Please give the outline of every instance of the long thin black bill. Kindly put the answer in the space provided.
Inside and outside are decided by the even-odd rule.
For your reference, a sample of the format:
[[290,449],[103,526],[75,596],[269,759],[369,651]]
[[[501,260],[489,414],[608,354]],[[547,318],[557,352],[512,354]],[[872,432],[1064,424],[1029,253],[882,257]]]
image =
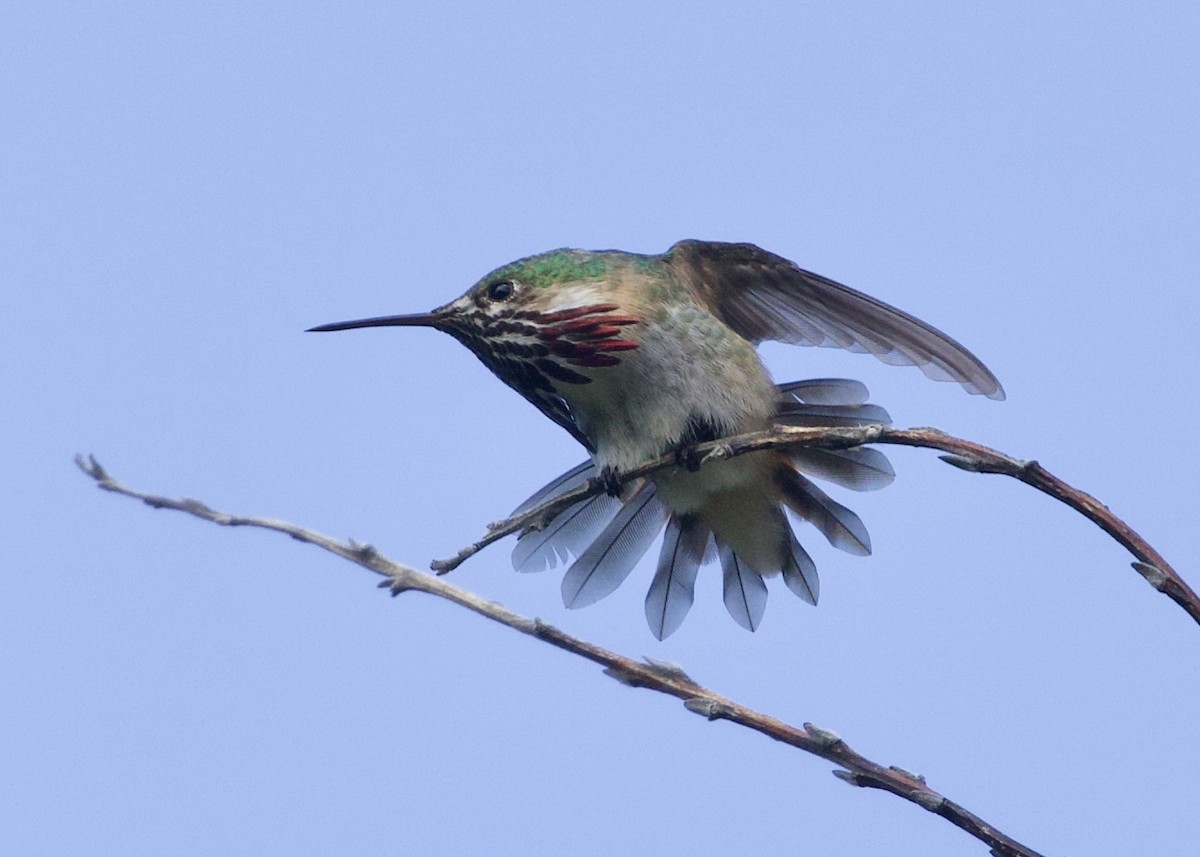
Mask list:
[[325,332],[370,327],[395,326],[414,326],[437,327],[443,316],[437,312],[387,316],[324,324],[310,328],[305,332]]

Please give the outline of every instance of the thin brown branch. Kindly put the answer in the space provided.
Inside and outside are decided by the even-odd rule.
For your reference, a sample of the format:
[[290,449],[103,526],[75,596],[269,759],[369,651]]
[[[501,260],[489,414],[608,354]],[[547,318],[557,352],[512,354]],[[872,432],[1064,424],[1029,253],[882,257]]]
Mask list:
[[[763,432],[746,434],[697,445],[694,449],[701,463],[763,450],[803,446],[845,448],[871,443],[900,445],[936,449],[948,453],[941,459],[959,468],[970,472],[1003,474],[1028,484],[1079,512],[1105,531],[1135,557],[1132,567],[1159,591],[1179,605],[1195,621],[1200,624],[1200,597],[1144,538],[1097,499],[1063,481],[1033,460],[1023,461],[974,442],[958,438],[932,428],[897,429],[880,425],[846,428],[801,428],[779,427]],[[447,573],[490,544],[510,534],[545,525],[561,511],[604,490],[604,485],[594,482],[558,496],[524,512],[490,525],[485,535],[450,558],[431,563],[438,575]],[[669,454],[623,473],[621,481],[629,481],[677,464],[676,455]]]
[[247,526],[275,531],[324,549],[386,578],[380,585],[396,595],[409,591],[420,591],[448,600],[484,617],[603,666],[606,674],[629,686],[649,689],[681,699],[688,710],[712,720],[728,720],[838,765],[835,776],[853,785],[887,791],[942,817],[992,848],[992,853],[1004,857],[1042,857],[1037,852],[1006,835],[976,815],[930,788],[922,777],[894,766],[887,768],[857,753],[835,733],[806,722],[801,729],[753,710],[700,685],[676,665],[652,660],[636,661],[570,635],[539,620],[526,618],[460,587],[382,556],[371,545],[340,541],[284,521],[219,512],[193,499],[176,499],[150,494],[118,482],[93,458],[76,457],[77,464],[101,489],[140,500],[153,508],[177,510],[223,526]]

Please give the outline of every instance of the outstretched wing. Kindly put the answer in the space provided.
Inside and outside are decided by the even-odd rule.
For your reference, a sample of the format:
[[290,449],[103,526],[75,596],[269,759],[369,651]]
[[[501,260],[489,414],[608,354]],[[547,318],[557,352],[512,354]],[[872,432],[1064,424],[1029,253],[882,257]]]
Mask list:
[[953,339],[928,324],[888,304],[829,279],[804,270],[788,260],[748,243],[726,243],[689,240],[676,243],[664,256],[665,262],[697,291],[715,313],[739,334],[755,342],[771,339],[800,344],[834,347],[872,354],[887,364],[916,365],[931,379],[956,381],[969,392],[1003,400],[1005,394],[998,380],[977,357]]

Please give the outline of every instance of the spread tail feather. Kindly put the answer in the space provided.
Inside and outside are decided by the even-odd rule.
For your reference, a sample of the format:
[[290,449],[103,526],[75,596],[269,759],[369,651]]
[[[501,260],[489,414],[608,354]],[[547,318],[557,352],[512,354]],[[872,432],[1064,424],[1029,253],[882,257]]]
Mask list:
[[645,600],[645,613],[651,632],[661,641],[678,629],[693,604],[695,582],[700,566],[705,562],[707,550],[711,544],[711,531],[694,515],[672,515],[668,522],[658,562],[657,570]]
[[718,548],[723,574],[723,592],[724,602],[731,617],[741,626],[752,632],[759,628],[766,606],[768,592],[761,574],[751,569],[727,544],[719,544]]
[[869,555],[871,551],[869,534],[860,518],[851,510],[833,500],[813,483],[790,466],[781,466],[775,470],[775,482],[782,491],[784,504],[798,516],[810,522],[822,532],[833,546],[855,555]]
[[595,603],[615,590],[624,580],[658,534],[667,518],[668,512],[665,506],[657,497],[652,483],[646,481],[621,508],[590,545],[575,561],[564,576],[561,588],[564,604],[569,608],[579,608]]
[[[895,478],[888,459],[875,448],[823,449],[812,447],[774,454],[777,460],[761,473],[773,480],[783,503],[779,506],[746,485],[731,494],[713,494],[702,511],[673,512],[650,479],[630,485],[623,499],[601,494],[571,506],[541,529],[522,532],[512,555],[518,571],[540,571],[574,558],[561,583],[564,602],[570,609],[590,605],[618,588],[666,523],[666,529],[655,575],[645,599],[645,614],[652,633],[661,641],[679,628],[694,602],[694,588],[700,567],[720,557],[725,606],[737,623],[753,632],[762,623],[768,592],[764,577],[780,573],[787,588],[804,601],[816,605],[820,593],[816,565],[797,539],[785,510],[813,524],[835,547],[859,555],[870,554],[870,538],[860,518],[816,486],[805,474],[857,491],[883,488]],[[890,422],[886,411],[867,402],[867,389],[859,382],[840,379],[819,379],[779,385],[775,423],[799,426],[851,426]],[[587,482],[598,474],[594,463],[586,462],[559,476],[524,502],[518,512]]]
[[[512,554],[513,567],[520,572],[540,572],[581,555],[623,507],[620,500],[605,494],[600,494],[567,508],[540,530],[527,530],[521,533]],[[541,489],[519,506],[514,514],[530,509],[552,496],[579,486],[595,475],[596,469],[590,461],[563,474]]]
[[819,598],[819,579],[815,564],[789,527],[790,549],[788,560],[781,571],[786,587],[804,601],[815,606]]

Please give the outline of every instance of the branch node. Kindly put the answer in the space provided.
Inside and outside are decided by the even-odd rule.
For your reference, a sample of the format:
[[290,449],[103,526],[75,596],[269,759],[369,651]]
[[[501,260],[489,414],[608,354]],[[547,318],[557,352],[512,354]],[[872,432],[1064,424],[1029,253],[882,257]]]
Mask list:
[[1169,578],[1162,570],[1151,564],[1141,561],[1135,561],[1130,564],[1153,588],[1161,592],[1166,589]]
[[698,685],[683,668],[675,662],[657,659],[649,656],[644,656],[643,660],[652,671],[666,680],[696,686]]
[[87,475],[102,484],[111,484],[112,480],[106,470],[99,462],[94,455],[88,455],[85,461],[83,454],[76,454],[74,459],[77,466]]
[[388,589],[393,597],[405,592],[421,588],[414,583],[414,571],[403,566],[397,565],[383,558],[379,558],[370,545],[364,546],[372,552],[371,557],[378,557],[377,561],[366,560],[367,567],[383,575],[384,579],[376,585],[382,589]]
[[710,721],[727,717],[729,712],[729,707],[712,698],[696,696],[684,700],[684,706],[688,711],[703,716]]
[[[216,514],[211,508],[201,501],[191,498],[183,498],[182,503],[183,510],[194,514],[209,515]],[[222,517],[229,517],[227,514]]]
[[926,781],[923,775],[914,773],[898,766],[892,765],[888,769],[915,782],[917,782],[923,785]]
[[856,787],[866,787],[868,784],[861,775],[851,771],[840,769],[835,769],[831,773],[840,780]]
[[912,800],[920,806],[928,811],[937,813],[944,807],[947,802],[945,797],[935,792],[924,789],[915,789],[909,795]]
[[622,666],[613,665],[603,668],[602,673],[624,685],[631,687],[645,687],[645,680],[636,673]]
[[844,744],[843,740],[837,733],[807,722],[802,725],[805,731],[820,748],[828,750]]
[[[502,528],[508,524],[509,518],[499,520],[490,522],[486,524],[486,529],[488,533],[492,533]],[[543,520],[539,519],[529,523],[526,528],[532,530],[539,530],[544,528],[546,524]]]
[[[663,689],[660,685],[647,676],[640,665],[617,662],[605,667],[602,673],[629,687]],[[683,685],[692,688],[699,687],[679,665],[646,657],[644,661],[650,673],[665,684],[676,687]]]
[[937,456],[940,460],[959,469],[969,472],[980,473],[985,471],[983,462],[976,458],[963,455],[953,454],[944,454]]
[[410,591],[413,587],[408,583],[399,575],[389,575],[385,580],[378,584],[379,588],[385,588],[389,590],[393,598],[405,592]]
[[351,551],[358,560],[369,563],[379,558],[378,550],[369,543],[361,543],[349,538],[347,543]]

